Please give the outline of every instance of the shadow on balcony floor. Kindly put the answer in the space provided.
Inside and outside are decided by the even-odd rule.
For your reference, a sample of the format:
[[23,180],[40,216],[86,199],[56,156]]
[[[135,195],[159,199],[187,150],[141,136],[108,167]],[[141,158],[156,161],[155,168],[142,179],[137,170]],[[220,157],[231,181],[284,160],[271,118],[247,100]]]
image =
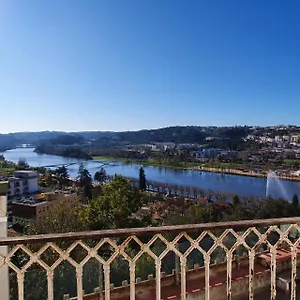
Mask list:
[[[256,291],[254,295],[254,299],[256,300],[270,299],[270,287],[267,288],[260,291]],[[289,291],[285,291],[281,289],[277,289],[277,291],[276,300],[290,300],[291,298],[291,292]],[[249,299],[249,295],[247,294],[248,295],[234,297],[233,299],[236,300],[247,300]],[[300,299],[300,286],[297,286],[296,297],[296,299]]]

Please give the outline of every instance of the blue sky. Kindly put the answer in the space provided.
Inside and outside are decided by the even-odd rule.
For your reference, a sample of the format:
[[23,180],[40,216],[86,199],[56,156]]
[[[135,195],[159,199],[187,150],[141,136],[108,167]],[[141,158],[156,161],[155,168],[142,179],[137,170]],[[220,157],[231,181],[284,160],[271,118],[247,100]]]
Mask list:
[[237,0],[221,1],[191,0],[186,1],[168,0],[81,0],[22,1],[0,0],[0,132],[52,130],[78,131],[83,130],[136,130],[144,128],[155,128],[173,125],[253,125],[300,124],[300,44],[299,1]]

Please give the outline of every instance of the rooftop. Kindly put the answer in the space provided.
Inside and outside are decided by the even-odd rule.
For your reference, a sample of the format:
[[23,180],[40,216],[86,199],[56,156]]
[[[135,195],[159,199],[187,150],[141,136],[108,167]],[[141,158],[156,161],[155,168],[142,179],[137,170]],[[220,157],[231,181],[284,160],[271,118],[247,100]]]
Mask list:
[[[13,181],[24,180],[32,178],[36,178],[38,176],[36,171],[26,170],[18,170],[14,172],[13,176],[10,176],[0,177],[0,182],[3,181]],[[22,175],[27,175],[24,177],[22,177]]]
[[38,173],[36,171],[30,170],[17,170],[14,172],[20,173],[29,174]]

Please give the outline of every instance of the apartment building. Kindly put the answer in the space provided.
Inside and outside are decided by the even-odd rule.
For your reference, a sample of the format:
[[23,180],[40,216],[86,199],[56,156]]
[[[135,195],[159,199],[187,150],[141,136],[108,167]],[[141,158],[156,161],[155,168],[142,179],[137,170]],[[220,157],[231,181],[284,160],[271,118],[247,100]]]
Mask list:
[[11,197],[19,197],[23,195],[27,195],[36,192],[38,189],[38,176],[37,172],[33,171],[25,170],[21,170],[23,171],[15,171],[13,175],[13,177],[9,177],[7,180],[9,181],[9,185],[8,196]]
[[31,219],[35,220],[40,221],[48,217],[53,209],[57,204],[67,204],[71,205],[79,202],[80,198],[76,193],[59,192],[61,193],[50,192],[52,193],[39,194],[37,197],[29,199],[25,199],[17,202],[13,202],[11,206],[12,222],[14,224],[18,223],[21,224],[25,224]]

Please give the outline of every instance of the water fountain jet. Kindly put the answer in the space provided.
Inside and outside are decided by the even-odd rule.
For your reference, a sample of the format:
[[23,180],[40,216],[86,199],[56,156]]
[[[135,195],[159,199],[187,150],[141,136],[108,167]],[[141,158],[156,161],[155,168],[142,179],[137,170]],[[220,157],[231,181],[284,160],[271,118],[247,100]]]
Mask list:
[[266,192],[266,197],[281,198],[285,198],[283,199],[288,200],[288,195],[286,190],[283,185],[281,180],[280,179],[276,174],[274,171],[270,170],[268,173],[267,179]]

